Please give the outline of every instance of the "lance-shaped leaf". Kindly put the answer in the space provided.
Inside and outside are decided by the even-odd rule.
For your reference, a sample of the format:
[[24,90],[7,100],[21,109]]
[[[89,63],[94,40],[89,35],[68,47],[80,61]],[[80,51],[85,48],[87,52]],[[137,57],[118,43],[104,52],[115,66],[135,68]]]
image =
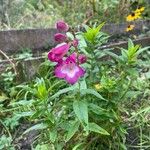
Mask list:
[[81,122],[85,124],[85,123],[88,124],[88,111],[87,102],[85,101],[79,101],[77,100],[73,102],[73,109],[76,115]]
[[89,123],[89,130],[94,132],[99,133],[105,135],[109,135],[109,133],[104,129],[95,123]]
[[66,142],[69,141],[78,130],[80,123],[79,121],[76,121],[72,122],[72,123],[70,127],[66,138]]

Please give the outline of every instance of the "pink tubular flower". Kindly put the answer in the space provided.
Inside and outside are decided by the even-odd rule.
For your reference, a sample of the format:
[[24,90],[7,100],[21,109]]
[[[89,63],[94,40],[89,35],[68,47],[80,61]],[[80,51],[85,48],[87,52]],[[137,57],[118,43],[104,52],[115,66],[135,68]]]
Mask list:
[[56,27],[59,31],[66,32],[70,29],[69,28],[68,24],[63,21],[59,21],[56,23]]
[[56,47],[51,49],[48,54],[48,59],[53,62],[59,62],[64,56],[68,51],[70,47],[70,45],[66,43],[62,43],[56,46]]
[[77,47],[79,42],[78,39],[74,39],[72,43],[73,46],[76,47]]
[[60,42],[58,43],[65,42],[67,38],[68,37],[64,34],[60,33],[56,33],[54,36],[55,41]]
[[55,69],[55,76],[59,78],[64,78],[68,83],[73,84],[77,82],[80,77],[84,76],[85,72],[85,70],[82,70],[84,69],[80,67],[76,62],[76,54],[73,53],[73,54],[66,58],[66,60],[63,60],[60,64],[59,62]]
[[83,54],[80,54],[78,58],[79,63],[82,64],[86,62],[87,61],[87,57]]

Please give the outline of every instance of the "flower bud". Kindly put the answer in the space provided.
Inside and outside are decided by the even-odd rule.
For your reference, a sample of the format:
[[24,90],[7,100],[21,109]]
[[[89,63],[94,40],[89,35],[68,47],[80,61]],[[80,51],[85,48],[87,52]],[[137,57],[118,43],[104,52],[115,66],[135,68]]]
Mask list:
[[79,42],[78,39],[74,39],[72,43],[73,46],[76,47],[77,47]]
[[64,32],[66,32],[70,29],[69,28],[68,24],[63,21],[59,21],[56,23],[56,27],[59,31]]
[[60,33],[56,33],[54,36],[55,41],[60,42],[58,43],[65,42],[67,38],[68,37],[64,34]]
[[80,54],[78,58],[80,64],[82,64],[86,62],[87,61],[87,57],[83,54]]

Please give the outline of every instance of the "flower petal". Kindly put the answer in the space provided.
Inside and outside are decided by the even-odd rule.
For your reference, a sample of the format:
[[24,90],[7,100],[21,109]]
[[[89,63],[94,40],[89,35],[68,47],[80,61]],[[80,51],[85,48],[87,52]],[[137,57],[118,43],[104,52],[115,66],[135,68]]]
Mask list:
[[68,83],[73,84],[74,84],[78,81],[79,77],[77,76],[75,76],[71,78],[68,76],[67,75],[65,79]]
[[85,72],[85,70],[77,64],[75,58],[76,60],[76,53],[71,54],[68,58],[67,56],[66,60],[62,60],[56,65],[55,70],[55,76],[59,78],[64,78],[68,83],[73,84],[77,82],[80,77],[84,76]]
[[70,47],[70,45],[66,43],[60,43],[62,44],[58,44],[56,47],[52,49],[53,53],[57,54],[64,53],[68,52],[68,51]]
[[79,70],[78,74],[80,77],[84,76],[84,75],[86,72],[84,69],[79,66]]
[[[74,74],[70,75],[67,74],[65,79],[66,79],[67,82],[71,84],[73,84],[77,82],[79,78],[85,74],[85,72],[81,67],[77,66],[75,66],[79,69],[76,69],[76,73],[75,71]],[[77,71],[77,70],[78,70],[79,71]]]
[[48,59],[53,62],[57,62],[63,58],[64,56],[68,51],[70,47],[70,45],[66,43],[63,43],[56,46],[56,47],[51,49],[48,54]]
[[61,71],[62,69],[62,65],[60,64],[57,66],[56,67],[54,72],[56,77],[61,78],[65,78],[66,74]]

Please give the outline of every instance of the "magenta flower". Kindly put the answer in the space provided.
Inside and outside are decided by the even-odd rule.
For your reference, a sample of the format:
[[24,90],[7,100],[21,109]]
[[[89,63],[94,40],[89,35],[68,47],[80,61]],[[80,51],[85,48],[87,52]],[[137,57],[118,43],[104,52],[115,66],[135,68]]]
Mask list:
[[59,31],[64,32],[66,32],[70,29],[69,28],[68,24],[63,21],[59,21],[56,23],[56,27]]
[[79,42],[78,39],[74,39],[72,43],[73,46],[76,47],[77,47]]
[[66,43],[62,43],[56,46],[56,47],[51,49],[48,54],[48,59],[53,62],[59,62],[64,56],[68,51],[70,47],[70,45]]
[[60,33],[56,33],[54,36],[55,41],[60,42],[58,43],[65,42],[67,40],[67,36],[64,34]]
[[80,54],[78,58],[79,63],[82,64],[86,62],[87,61],[87,57],[83,54]]
[[85,70],[78,65],[76,61],[76,55],[74,52],[73,54],[66,58],[66,60],[63,60],[60,64],[59,62],[55,69],[55,76],[59,78],[64,78],[68,83],[73,84],[77,82],[80,77],[84,76],[85,72]]

